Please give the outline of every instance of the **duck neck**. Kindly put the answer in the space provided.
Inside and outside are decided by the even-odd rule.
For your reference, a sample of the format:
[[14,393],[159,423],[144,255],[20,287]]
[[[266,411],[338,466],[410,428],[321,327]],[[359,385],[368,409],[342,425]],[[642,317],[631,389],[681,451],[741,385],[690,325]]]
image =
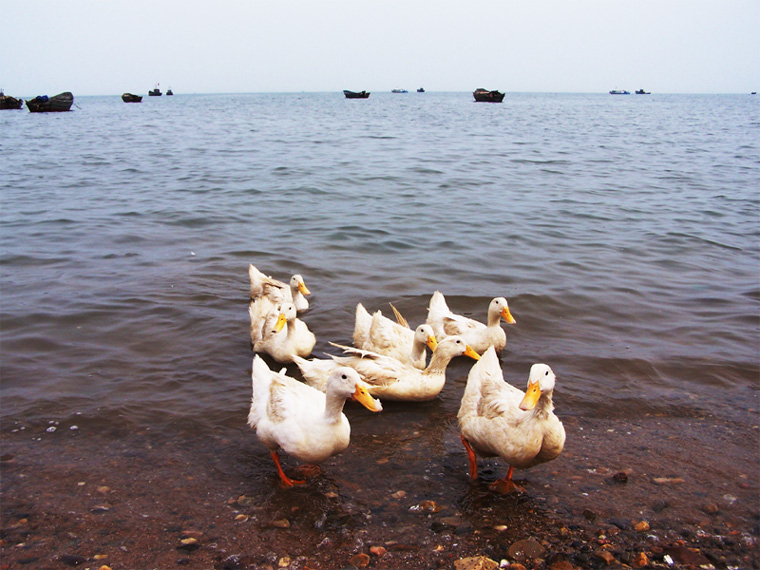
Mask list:
[[442,351],[437,350],[434,351],[429,364],[425,371],[427,373],[444,373],[453,356]]
[[345,398],[334,392],[328,390],[326,394],[325,407],[325,411],[324,415],[325,419],[331,422],[336,422],[340,421],[345,403]]
[[500,326],[501,316],[500,312],[493,311],[488,313],[487,327],[496,327]]
[[534,416],[541,418],[545,418],[546,417],[553,412],[554,407],[552,397],[552,391],[548,392],[544,392],[539,399],[534,410]]

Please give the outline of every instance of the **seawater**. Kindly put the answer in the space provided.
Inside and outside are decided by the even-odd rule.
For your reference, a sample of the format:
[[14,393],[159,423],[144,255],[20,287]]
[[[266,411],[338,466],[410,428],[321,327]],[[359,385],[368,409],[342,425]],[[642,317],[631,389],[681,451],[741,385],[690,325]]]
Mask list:
[[[339,93],[188,95],[143,99],[142,104],[125,104],[117,97],[76,97],[72,113],[0,112],[0,363],[3,429],[54,422],[83,425],[118,421],[159,431],[172,424],[191,425],[196,433],[245,428],[252,356],[248,329],[248,263],[283,280],[300,272],[313,293],[310,311],[303,317],[318,338],[314,356],[337,352],[328,342],[350,343],[356,303],[389,314],[391,301],[414,326],[424,320],[430,294],[440,289],[454,310],[482,320],[491,297],[506,296],[518,324],[510,326],[502,363],[507,381],[522,387],[532,362],[548,363],[559,377],[555,397],[562,416],[615,417],[654,413],[688,416],[709,409],[743,423],[757,421],[760,277],[760,99],[746,95],[689,95],[507,94],[503,104],[474,103],[469,93],[373,93],[368,100],[347,100]],[[449,382],[432,408],[449,419],[456,411],[470,363],[460,359],[451,364]],[[372,430],[391,432],[402,427],[402,406],[392,414],[372,416]],[[426,405],[413,405],[408,417],[425,418]]]

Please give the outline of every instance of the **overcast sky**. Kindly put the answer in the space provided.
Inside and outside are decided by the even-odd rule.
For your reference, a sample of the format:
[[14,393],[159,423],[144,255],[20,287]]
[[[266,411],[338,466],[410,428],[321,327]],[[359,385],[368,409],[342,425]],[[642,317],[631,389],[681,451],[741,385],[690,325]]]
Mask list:
[[632,91],[641,87],[660,93],[748,93],[760,88],[760,0],[190,0],[0,0],[0,85],[9,95],[30,96],[70,90],[76,95],[111,95],[128,91],[144,94],[159,81],[163,91],[171,85],[175,93],[267,92],[413,89],[423,86],[430,91],[470,91],[479,86],[511,92],[605,92],[616,87]]

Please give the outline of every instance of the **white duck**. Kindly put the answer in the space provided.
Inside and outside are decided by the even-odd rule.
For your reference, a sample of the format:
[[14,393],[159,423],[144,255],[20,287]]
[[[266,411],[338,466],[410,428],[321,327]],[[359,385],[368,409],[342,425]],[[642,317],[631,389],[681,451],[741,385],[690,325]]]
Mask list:
[[561,422],[553,412],[552,396],[556,378],[550,367],[544,364],[535,364],[531,367],[527,389],[525,393],[504,381],[500,365],[495,349],[491,346],[470,371],[458,414],[458,420],[462,439],[467,451],[471,479],[477,478],[477,464],[476,453],[484,457],[499,456],[509,464],[508,473],[504,478],[493,483],[493,487],[504,493],[519,489],[511,480],[514,468],[525,469],[555,459],[562,452],[565,440],[565,431]]
[[316,337],[309,329],[305,322],[297,318],[295,304],[287,302],[274,306],[261,322],[262,312],[257,310],[258,305],[268,303],[259,299],[249,304],[249,312],[251,319],[251,339],[254,352],[262,352],[268,354],[276,361],[282,363],[292,362],[294,355],[305,357],[310,355],[316,343]]
[[284,374],[284,370],[278,373],[272,371],[257,354],[252,361],[252,398],[247,423],[254,429],[259,440],[269,449],[282,482],[286,487],[306,482],[288,478],[282,470],[278,453],[278,449],[308,464],[319,464],[331,456],[346,450],[350,440],[350,424],[342,411],[347,398],[355,399],[370,410],[377,412],[382,410],[381,403],[370,396],[359,376],[354,370],[346,367],[335,368],[327,380],[326,394]]
[[262,297],[266,297],[276,304],[285,301],[293,302],[296,308],[299,313],[306,311],[309,307],[309,302],[304,295],[311,295],[301,275],[297,274],[293,275],[290,279],[289,284],[284,283],[262,273],[251,263],[249,267],[250,291],[250,298],[255,299]]
[[431,358],[430,364],[423,370],[403,363],[392,357],[349,347],[335,345],[352,354],[351,356],[331,356],[332,360],[307,360],[296,357],[294,361],[300,369],[307,383],[323,391],[329,372],[338,366],[348,366],[359,372],[366,383],[371,394],[385,400],[408,401],[426,401],[434,399],[442,390],[446,379],[446,367],[455,356],[466,355],[476,360],[480,357],[459,337],[450,337],[439,343]]
[[515,324],[516,322],[509,310],[507,300],[503,297],[494,298],[489,304],[487,325],[473,319],[451,312],[442,293],[435,291],[429,303],[428,310],[427,324],[431,325],[438,341],[450,335],[460,335],[476,352],[483,353],[490,346],[494,346],[497,352],[502,351],[506,345],[506,334],[500,323],[503,317],[508,324]]
[[398,323],[384,316],[379,310],[371,315],[360,302],[356,308],[356,316],[353,337],[354,345],[360,349],[394,357],[400,361],[423,370],[427,364],[427,356],[426,347],[435,352],[437,344],[431,325],[421,324],[413,331],[392,304]]

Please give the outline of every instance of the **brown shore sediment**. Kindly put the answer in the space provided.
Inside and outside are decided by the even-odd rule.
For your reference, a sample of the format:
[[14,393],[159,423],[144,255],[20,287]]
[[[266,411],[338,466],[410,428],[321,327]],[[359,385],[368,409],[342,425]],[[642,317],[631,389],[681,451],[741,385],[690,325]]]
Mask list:
[[[526,491],[504,497],[491,491],[486,483],[503,475],[499,462],[481,462],[481,480],[469,482],[464,452],[457,447],[456,430],[450,426],[439,446],[386,448],[378,435],[355,433],[349,450],[325,463],[325,473],[294,489],[281,488],[266,451],[244,427],[198,437],[139,429],[107,432],[66,425],[49,432],[41,425],[2,430],[2,527],[0,568],[202,568],[231,569],[454,568],[457,561],[482,555],[505,566],[559,570],[573,568],[758,568],[758,428],[723,424],[715,418],[687,419],[650,418],[632,423],[570,419],[565,422],[570,436],[567,450],[556,462],[515,475]],[[286,458],[285,471],[296,469],[294,460]]]

